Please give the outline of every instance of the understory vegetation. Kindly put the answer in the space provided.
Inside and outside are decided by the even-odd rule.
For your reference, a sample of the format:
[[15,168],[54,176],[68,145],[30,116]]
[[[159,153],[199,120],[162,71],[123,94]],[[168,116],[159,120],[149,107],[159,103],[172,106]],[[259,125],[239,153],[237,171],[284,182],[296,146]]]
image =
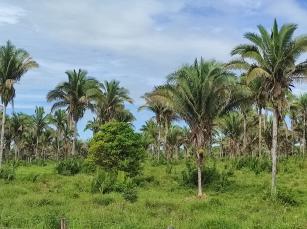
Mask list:
[[[205,177],[203,184],[206,189],[206,198],[198,199],[195,195],[195,188],[197,184],[197,176],[195,165],[181,160],[171,164],[146,160],[143,174],[128,181],[120,174],[116,177],[99,170],[90,172],[80,168],[78,173],[73,172],[69,173],[58,174],[58,164],[51,162],[41,165],[26,163],[4,166],[1,171],[0,187],[0,226],[16,228],[59,228],[60,219],[65,218],[69,228],[166,228],[170,226],[177,228],[306,228],[307,224],[307,162],[300,166],[301,158],[285,158],[280,161],[279,186],[276,199],[271,199],[269,186],[270,180],[270,172],[263,164],[270,163],[267,159],[257,162],[243,156],[237,161],[228,158],[220,159],[210,159],[203,171]],[[80,160],[74,164],[86,165]]]

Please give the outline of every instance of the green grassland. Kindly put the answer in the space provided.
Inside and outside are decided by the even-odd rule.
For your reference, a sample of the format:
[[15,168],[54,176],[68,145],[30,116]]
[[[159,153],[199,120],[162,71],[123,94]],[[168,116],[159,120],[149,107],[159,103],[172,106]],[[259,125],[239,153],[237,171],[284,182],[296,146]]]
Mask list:
[[[107,194],[92,193],[90,189],[93,175],[82,173],[72,176],[66,176],[58,175],[55,170],[55,163],[48,162],[46,166],[29,165],[25,166],[19,166],[16,170],[16,179],[9,181],[0,180],[0,226],[11,228],[57,228],[62,217],[66,219],[70,228],[167,228],[171,226],[176,229],[187,228],[307,228],[307,163],[302,164],[299,160],[291,158],[279,164],[278,185],[284,193],[275,200],[269,199],[270,181],[270,173],[265,171],[258,174],[246,168],[240,169],[232,169],[233,175],[228,178],[227,185],[223,184],[221,188],[213,183],[205,185],[206,198],[200,199],[195,198],[196,188],[183,185],[181,181],[181,175],[186,166],[184,160],[173,165],[154,165],[148,161],[144,166],[144,176],[153,176],[152,180],[138,188],[138,200],[133,203],[125,201],[121,194],[112,192]],[[233,163],[229,160],[215,162],[219,172],[230,168]],[[206,162],[206,166],[212,166],[213,162]]]

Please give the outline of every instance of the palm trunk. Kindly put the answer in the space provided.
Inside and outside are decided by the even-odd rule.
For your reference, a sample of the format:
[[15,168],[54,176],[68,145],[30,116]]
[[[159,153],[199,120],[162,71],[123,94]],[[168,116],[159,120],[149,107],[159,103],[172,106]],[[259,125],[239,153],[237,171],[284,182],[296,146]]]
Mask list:
[[72,149],[71,154],[74,155],[75,155],[76,152],[75,152],[77,137],[77,124],[76,120],[73,120],[73,136]]
[[58,133],[57,146],[57,158],[56,156],[57,160],[59,160],[60,150],[60,135],[62,134]]
[[160,146],[161,142],[161,128],[159,123],[158,125],[158,142],[157,151],[158,149],[157,154],[157,159],[159,162],[160,156],[161,144]]
[[277,151],[278,125],[278,112],[277,108],[275,108],[273,114],[273,121],[272,140],[272,146],[271,150],[272,162],[272,178],[271,191],[271,195],[274,196],[276,195],[276,183],[277,165]]
[[246,134],[247,130],[247,123],[246,116],[244,113],[243,118],[243,152],[244,154],[246,149],[247,143],[247,138]]
[[6,106],[4,103],[3,110],[2,124],[1,129],[1,135],[0,150],[0,168],[2,165],[3,154],[4,146],[4,134],[5,126],[6,110]]
[[304,113],[304,118],[303,122],[304,120],[303,131],[303,159],[304,159],[306,144],[306,118]]
[[294,148],[295,144],[294,133],[294,122],[292,118],[291,121],[291,136],[292,134],[291,141],[291,155],[294,155]]
[[202,197],[203,194],[202,189],[202,176],[201,172],[202,166],[202,157],[200,153],[198,151],[197,156],[197,166],[198,182],[198,197]]
[[38,145],[39,143],[38,139],[38,135],[37,134],[36,141],[36,147],[35,152],[35,156],[38,160]]
[[259,122],[258,137],[258,156],[260,156],[262,151],[262,117],[261,117],[262,115],[261,108],[259,108],[258,119],[259,117]]

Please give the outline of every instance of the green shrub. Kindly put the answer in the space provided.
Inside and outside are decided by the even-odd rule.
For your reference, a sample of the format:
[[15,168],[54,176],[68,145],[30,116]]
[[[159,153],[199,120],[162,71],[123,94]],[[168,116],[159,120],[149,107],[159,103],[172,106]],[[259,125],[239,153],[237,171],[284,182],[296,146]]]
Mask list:
[[[234,173],[230,170],[224,170],[220,173],[214,164],[213,166],[206,166],[202,168],[202,184],[206,186],[210,186],[212,187],[217,191],[221,192],[225,191],[230,184],[231,184],[230,177],[232,177]],[[191,187],[197,187],[198,178],[197,169],[194,163],[190,161],[186,161],[186,168],[181,174],[181,181],[183,185]]]
[[15,167],[13,166],[8,165],[4,165],[1,169],[0,167],[0,178],[5,180],[6,181],[10,181],[14,180],[16,176],[15,171]]
[[94,162],[90,160],[85,160],[82,164],[82,169],[81,169],[83,173],[94,173],[96,170],[96,166]]
[[137,189],[134,187],[126,187],[123,192],[122,195],[125,200],[130,202],[132,203],[136,202],[138,198],[137,193]]
[[90,142],[89,147],[89,160],[93,161],[98,165],[102,166],[106,170],[115,172],[122,171],[127,173],[131,176],[137,176],[141,171],[141,164],[145,158],[144,149],[142,142],[141,135],[134,132],[132,128],[128,123],[120,122],[109,122],[101,126],[100,130],[93,138]]
[[56,170],[58,174],[69,176],[70,175],[74,175],[80,172],[82,167],[82,162],[80,160],[74,159],[67,159],[69,160],[64,160],[60,162],[56,165]]
[[241,157],[235,160],[233,163],[234,168],[239,170],[245,168],[246,168],[252,171],[257,175],[261,173],[262,172],[270,172],[272,167],[271,162],[268,158],[264,157],[259,157],[243,156],[245,157]]
[[116,190],[116,185],[117,175],[118,174],[105,172],[105,171],[100,169],[100,170],[97,171],[96,175],[93,179],[91,185],[91,190],[93,193],[98,192],[102,193],[102,194],[111,192]]

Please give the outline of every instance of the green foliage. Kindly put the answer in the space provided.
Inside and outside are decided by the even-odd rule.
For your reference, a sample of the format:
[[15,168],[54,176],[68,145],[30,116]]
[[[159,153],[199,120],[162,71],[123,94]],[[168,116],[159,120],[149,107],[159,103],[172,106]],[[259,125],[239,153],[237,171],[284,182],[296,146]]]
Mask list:
[[138,198],[137,194],[137,190],[135,184],[131,181],[130,180],[126,182],[123,190],[122,195],[125,200],[130,202],[132,203],[136,202]]
[[300,204],[298,200],[296,199],[295,194],[292,189],[283,188],[279,188],[276,193],[276,196],[271,196],[271,194],[269,190],[264,191],[264,195],[263,199],[272,201],[286,206],[290,206],[294,207],[299,205]]
[[239,158],[238,158],[233,161],[233,165],[235,169],[241,169],[246,168],[252,171],[257,175],[261,173],[262,172],[271,172],[271,168],[272,168],[271,162],[268,158],[264,157],[254,157],[247,156]]
[[[215,164],[211,165],[213,166],[206,166],[202,168],[202,184],[205,186],[212,186],[215,191],[222,192],[226,190],[231,183],[230,179],[233,175],[233,171],[229,170],[227,170],[219,171]],[[186,161],[186,168],[181,174],[181,181],[183,185],[190,187],[197,187],[197,171],[196,167],[194,163],[190,161]]]
[[97,196],[99,197],[95,197],[93,200],[94,203],[99,205],[102,206],[107,206],[115,202],[115,199],[111,197],[107,196]]
[[116,188],[117,174],[113,172],[114,173],[109,172],[105,172],[105,171],[100,169],[100,170],[97,171],[96,175],[93,179],[91,185],[91,190],[93,193],[98,192],[102,193],[103,194],[111,192],[116,190]]
[[69,160],[64,160],[59,162],[55,168],[58,174],[65,175],[67,176],[74,175],[80,172],[82,168],[82,162],[80,160],[74,159],[67,159]]
[[5,180],[6,181],[10,181],[14,180],[16,175],[15,172],[15,167],[8,165],[4,165],[4,166],[0,168],[0,178]]
[[127,173],[131,176],[135,176],[140,173],[141,169],[141,163],[144,158],[144,149],[142,144],[141,135],[135,133],[129,124],[121,122],[109,122],[109,123],[102,125],[100,130],[93,138],[90,142],[89,153],[89,158],[96,162],[96,164],[102,166],[106,170],[115,172],[122,171]]

